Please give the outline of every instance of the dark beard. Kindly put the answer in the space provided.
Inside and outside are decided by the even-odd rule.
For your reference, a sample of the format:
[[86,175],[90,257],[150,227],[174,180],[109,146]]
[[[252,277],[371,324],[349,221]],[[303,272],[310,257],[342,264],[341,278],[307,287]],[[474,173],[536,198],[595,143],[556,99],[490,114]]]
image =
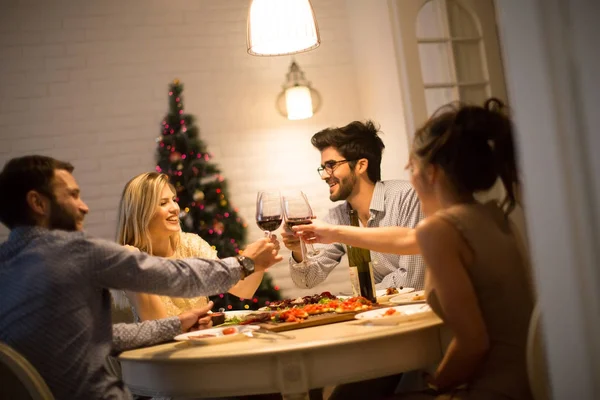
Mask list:
[[338,181],[338,192],[336,195],[335,193],[330,196],[330,200],[333,202],[342,200],[346,200],[352,192],[356,183],[356,175],[352,172],[350,176]]
[[59,204],[53,199],[51,199],[50,210],[49,229],[55,229],[69,231],[77,231],[77,222],[76,217],[70,214]]

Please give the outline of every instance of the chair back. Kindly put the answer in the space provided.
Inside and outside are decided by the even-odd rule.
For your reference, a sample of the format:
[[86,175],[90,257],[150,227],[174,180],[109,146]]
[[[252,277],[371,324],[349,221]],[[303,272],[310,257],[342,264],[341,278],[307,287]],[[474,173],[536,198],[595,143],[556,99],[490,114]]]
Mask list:
[[0,342],[0,389],[0,393],[3,398],[18,400],[54,400],[54,397],[44,380],[33,366],[20,354],[15,350],[4,343]]
[[551,399],[551,393],[549,381],[542,322],[539,304],[536,304],[532,313],[529,328],[527,342],[527,370],[530,387],[534,400],[547,400]]

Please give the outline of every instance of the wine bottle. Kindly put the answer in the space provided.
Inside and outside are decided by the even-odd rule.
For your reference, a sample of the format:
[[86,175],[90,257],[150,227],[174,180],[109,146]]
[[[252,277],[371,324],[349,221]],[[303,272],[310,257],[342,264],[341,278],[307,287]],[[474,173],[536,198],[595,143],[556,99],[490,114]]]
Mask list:
[[[348,255],[352,287],[354,296],[362,296],[375,303],[377,302],[371,259],[369,250],[353,246],[348,245]],[[355,210],[351,209],[349,213],[352,226],[359,226],[358,214]]]

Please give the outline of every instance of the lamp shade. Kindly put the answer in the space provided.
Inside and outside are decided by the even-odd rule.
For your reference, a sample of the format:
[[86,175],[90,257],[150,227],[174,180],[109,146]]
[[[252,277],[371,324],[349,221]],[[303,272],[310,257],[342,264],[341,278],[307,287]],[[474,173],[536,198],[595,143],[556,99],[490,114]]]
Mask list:
[[249,11],[247,25],[247,46],[249,54],[260,56],[272,56],[299,53],[313,49],[320,45],[320,37],[313,9],[309,0],[252,0]]
[[310,89],[306,86],[294,86],[285,90],[285,97],[288,120],[300,120],[309,118],[313,116],[313,107]]

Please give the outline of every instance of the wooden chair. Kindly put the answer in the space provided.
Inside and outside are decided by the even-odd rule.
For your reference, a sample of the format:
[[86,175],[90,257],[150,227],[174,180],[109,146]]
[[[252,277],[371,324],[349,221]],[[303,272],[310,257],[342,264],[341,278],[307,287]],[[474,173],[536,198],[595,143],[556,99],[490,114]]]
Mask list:
[[43,379],[32,365],[20,354],[9,346],[4,343],[0,342],[0,398],[19,400],[54,400],[54,397]]
[[536,304],[532,313],[529,328],[527,342],[527,371],[531,390],[534,400],[547,400],[551,399],[551,394],[548,373],[541,315],[539,304]]

